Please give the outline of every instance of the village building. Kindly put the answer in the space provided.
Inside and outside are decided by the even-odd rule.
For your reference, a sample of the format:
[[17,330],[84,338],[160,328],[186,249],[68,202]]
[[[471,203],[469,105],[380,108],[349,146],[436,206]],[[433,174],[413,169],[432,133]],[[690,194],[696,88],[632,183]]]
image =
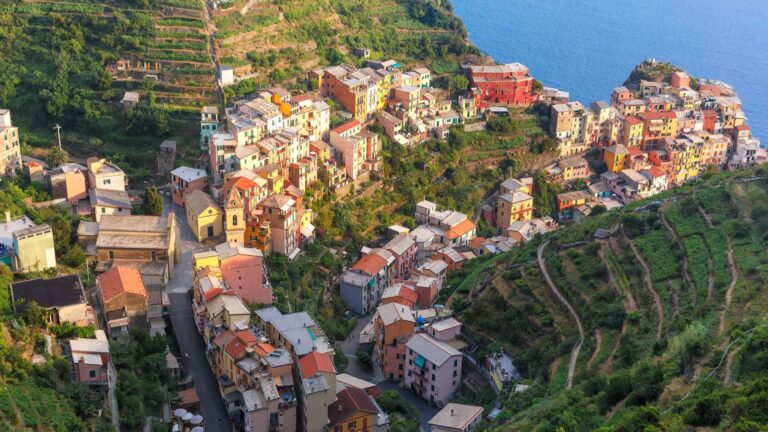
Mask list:
[[462,372],[461,368],[462,362],[462,354],[451,346],[430,336],[417,333],[410,338],[406,344],[407,372],[403,383],[415,393],[431,403],[446,403],[454,395],[461,383]]
[[101,318],[110,337],[114,337],[128,333],[131,328],[138,327],[147,327],[148,321],[148,295],[141,274],[137,269],[117,266],[112,268],[97,277],[97,297],[102,314]]
[[67,163],[61,165],[49,173],[49,179],[52,197],[55,199],[64,199],[71,205],[75,205],[80,201],[88,197],[87,180],[87,170],[84,166],[73,163]]
[[18,127],[12,125],[10,109],[0,109],[0,174],[5,175],[14,176],[16,170],[21,168],[22,161],[20,149],[20,140]]
[[104,215],[98,223],[98,232],[96,236],[95,250],[96,272],[102,272],[123,261],[138,263],[157,263],[164,268],[163,273],[172,274],[181,252],[178,243],[180,239],[179,228],[175,219],[175,215],[172,211],[168,216],[126,216]]
[[93,157],[87,159],[88,177],[88,185],[89,189],[103,189],[117,191],[126,191],[128,183],[127,177],[123,171],[117,165],[102,159]]
[[47,312],[47,321],[52,324],[61,324],[67,321],[78,326],[85,326],[95,323],[95,318],[92,308],[88,306],[84,288],[79,276],[75,274],[45,279],[37,279],[15,282],[10,285],[11,299],[15,314],[23,314],[30,303],[35,302]]
[[69,341],[69,345],[72,361],[75,381],[83,384],[101,386],[113,385],[116,378],[110,379],[110,369],[112,369],[109,347],[109,343],[103,330],[96,329],[94,338],[74,338]]
[[104,215],[111,215],[130,216],[133,207],[128,193],[122,190],[99,189],[95,188],[89,190],[89,196],[92,216],[94,221],[99,222]]
[[483,407],[453,403],[447,403],[429,422],[432,432],[469,432],[473,431],[482,419]]
[[199,190],[194,190],[185,196],[185,200],[186,216],[187,222],[198,241],[221,236],[223,227],[223,212],[208,194]]
[[208,185],[207,179],[208,175],[205,170],[198,169],[182,166],[171,171],[171,184],[172,198],[174,203],[183,207],[185,204],[185,199],[187,195],[196,190],[204,192]]

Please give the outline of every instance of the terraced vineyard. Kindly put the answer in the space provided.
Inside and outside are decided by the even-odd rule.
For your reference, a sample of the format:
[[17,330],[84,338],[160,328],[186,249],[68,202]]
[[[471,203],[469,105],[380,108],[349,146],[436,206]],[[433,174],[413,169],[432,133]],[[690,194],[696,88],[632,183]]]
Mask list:
[[[448,280],[449,303],[461,311],[468,335],[480,346],[479,355],[501,346],[515,355],[518,368],[531,388],[525,393],[502,397],[502,419],[488,425],[503,430],[562,430],[575,431],[684,430],[688,427],[713,427],[740,430],[762,430],[768,423],[763,407],[768,381],[759,372],[768,357],[768,249],[768,171],[760,170],[717,174],[658,197],[662,205],[640,203],[576,223],[491,260],[476,259]],[[547,287],[536,260],[536,248],[546,239],[543,257],[553,282],[583,322],[585,338],[579,353],[571,350],[577,338],[574,319]],[[572,390],[566,390],[568,362],[576,362]],[[593,237],[597,227],[612,233],[602,240]]]
[[354,48],[369,48],[372,58],[395,58],[406,66],[427,65],[439,57],[443,70],[447,64],[455,68],[459,65],[451,58],[477,51],[465,42],[466,33],[461,22],[454,17],[446,5],[424,0],[384,0],[373,4],[364,0],[320,0],[316,1],[290,0],[234,0],[231,7],[216,11],[214,17],[216,48],[220,64],[233,65],[237,76],[258,83],[278,83],[304,85],[297,77],[314,68],[343,62],[362,63],[353,53]]

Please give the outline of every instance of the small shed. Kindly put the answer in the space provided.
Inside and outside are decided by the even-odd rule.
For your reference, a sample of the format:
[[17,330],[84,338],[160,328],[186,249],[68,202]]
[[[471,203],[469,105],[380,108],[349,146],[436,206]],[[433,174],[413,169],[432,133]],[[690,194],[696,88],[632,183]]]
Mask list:
[[133,91],[126,91],[121,101],[124,109],[132,109],[138,106],[140,99],[140,93]]

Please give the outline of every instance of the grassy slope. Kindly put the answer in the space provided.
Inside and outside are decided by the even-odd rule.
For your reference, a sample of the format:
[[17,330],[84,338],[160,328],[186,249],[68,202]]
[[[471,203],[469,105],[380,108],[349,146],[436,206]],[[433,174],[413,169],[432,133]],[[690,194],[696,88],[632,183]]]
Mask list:
[[[579,359],[573,390],[564,391],[564,373],[575,338],[574,326],[557,302],[552,299],[534,260],[538,239],[490,263],[478,260],[462,272],[462,276],[492,273],[476,284],[484,288],[478,298],[468,299],[468,283],[461,277],[452,277],[447,288],[459,287],[450,300],[463,309],[462,317],[469,335],[477,340],[501,345],[515,355],[526,379],[534,385],[528,393],[506,400],[499,430],[598,430],[641,430],[649,424],[662,430],[682,430],[683,425],[751,428],[750,420],[766,426],[766,417],[752,407],[764,397],[765,386],[766,333],[763,328],[738,340],[749,329],[766,323],[768,260],[764,236],[768,227],[768,207],[761,203],[768,202],[767,181],[739,182],[755,171],[719,174],[664,195],[675,198],[661,206],[665,216],[683,244],[676,244],[657,213],[611,212],[567,227],[554,234],[546,255],[548,270],[583,319],[587,336]],[[601,245],[591,237],[597,227],[608,228],[621,223],[628,237],[634,241],[651,269],[653,285],[661,297],[664,323],[661,339],[656,338],[657,313],[642,280],[641,268],[621,235]],[[608,288],[608,269],[597,257],[600,246],[617,285],[629,291],[637,302],[638,311],[629,310],[620,291]],[[732,279],[727,257],[730,241],[739,275],[730,297],[727,292]],[[726,380],[743,384],[756,394],[725,384]],[[683,273],[682,257],[688,257],[689,283]],[[601,349],[596,353],[595,329],[602,333]],[[579,241],[587,243],[565,250],[558,246]],[[735,341],[730,357],[722,355],[728,344]],[[711,228],[698,210],[700,205],[712,222]],[[722,358],[724,364],[705,381]],[[709,277],[713,278],[712,294],[708,293]]]

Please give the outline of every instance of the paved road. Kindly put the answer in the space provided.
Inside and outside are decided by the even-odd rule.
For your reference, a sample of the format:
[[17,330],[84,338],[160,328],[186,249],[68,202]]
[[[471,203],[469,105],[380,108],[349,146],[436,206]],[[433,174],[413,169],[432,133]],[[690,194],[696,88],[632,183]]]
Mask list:
[[381,373],[373,373],[369,371],[363,366],[355,355],[359,341],[359,332],[372,320],[372,315],[361,317],[356,326],[349,335],[339,346],[349,362],[346,369],[346,373],[356,377],[376,384],[382,391],[393,390],[399,392],[402,397],[413,405],[419,414],[419,418],[422,432],[429,432],[428,421],[440,410],[436,407],[432,406],[425,400],[406,389],[399,387],[397,383],[387,381]]
[[194,322],[192,306],[187,291],[192,285],[192,253],[207,249],[196,241],[192,232],[186,223],[183,211],[171,203],[170,199],[166,198],[163,212],[167,214],[171,209],[175,211],[180,228],[180,239],[181,257],[166,288],[170,298],[170,314],[173,327],[181,352],[189,354],[188,358],[182,357],[188,372],[193,378],[196,391],[201,402],[202,414],[205,418],[207,430],[218,431],[232,431],[232,426],[228,417],[214,376],[208,363],[205,353],[205,346]]

